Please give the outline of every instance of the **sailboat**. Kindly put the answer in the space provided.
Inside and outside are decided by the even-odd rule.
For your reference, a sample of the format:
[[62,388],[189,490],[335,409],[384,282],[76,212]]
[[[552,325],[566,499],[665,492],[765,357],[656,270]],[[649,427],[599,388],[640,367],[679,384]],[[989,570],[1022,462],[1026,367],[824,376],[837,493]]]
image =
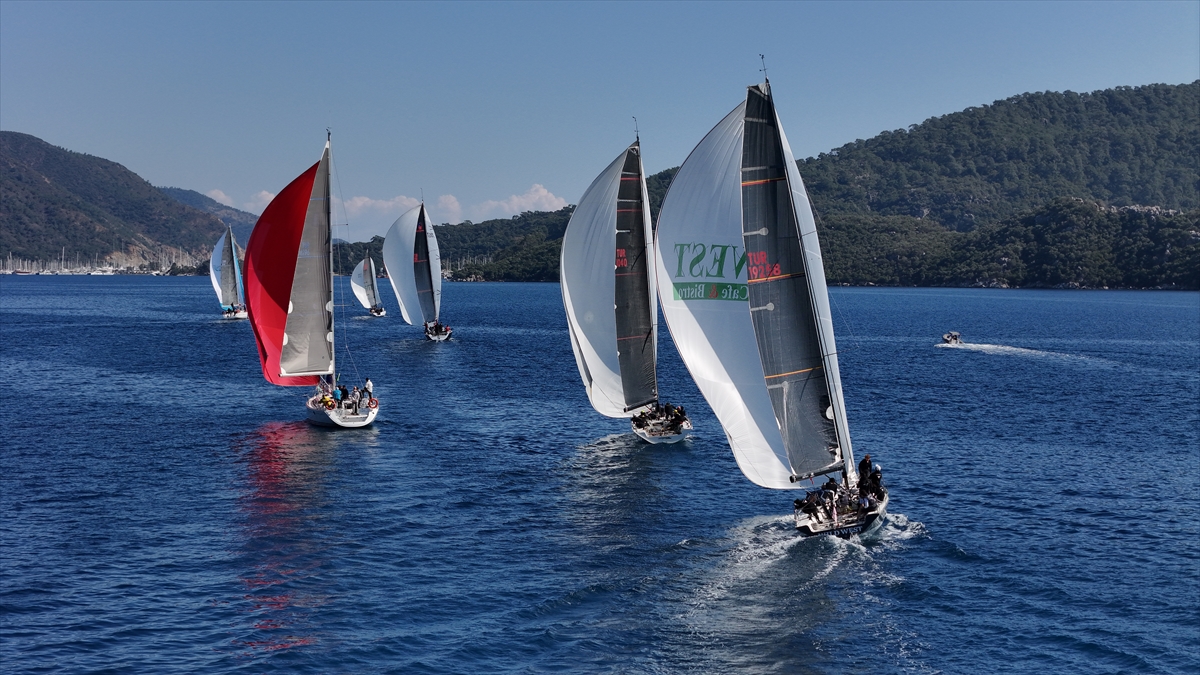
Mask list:
[[592,406],[603,415],[615,418],[632,418],[631,425],[636,435],[651,443],[679,442],[693,426],[681,409],[659,407],[656,370],[657,334],[657,298],[654,268],[651,263],[653,239],[639,140],[622,152],[589,186],[573,213],[564,235],[560,260],[560,282],[571,342],[577,365]]
[[352,291],[363,307],[367,309],[372,316],[381,317],[386,315],[386,311],[382,304],[378,289],[375,264],[369,255],[355,267],[350,279]]
[[224,319],[244,319],[248,318],[245,303],[241,264],[242,250],[238,245],[230,227],[227,224],[227,231],[217,241],[210,259],[210,278],[221,306]]
[[402,317],[411,326],[416,319],[422,321],[426,338],[438,342],[449,340],[453,329],[439,322],[441,287],[442,282],[439,250],[424,204],[421,203],[398,218],[388,231],[383,248],[383,256],[390,282],[399,301]]
[[860,487],[854,462],[820,247],[810,203],[773,102],[769,81],[748,88],[746,99],[713,128],[682,164],[665,197],[658,223],[655,256],[663,312],[680,355],[723,428],[740,470],[753,483],[771,489],[800,489],[804,481],[831,474],[836,488],[812,493],[815,498],[795,501],[794,521],[801,536],[865,534],[881,526],[889,499],[875,471]]
[[333,251],[330,210],[330,145],[328,138],[320,160],[283,189],[265,209],[256,224],[247,245],[245,264],[246,306],[259,350],[264,379],[278,386],[316,386],[315,392],[306,400],[306,420],[319,426],[363,427],[372,423],[378,411],[378,401],[371,394],[351,407],[338,395],[335,350],[333,279]]

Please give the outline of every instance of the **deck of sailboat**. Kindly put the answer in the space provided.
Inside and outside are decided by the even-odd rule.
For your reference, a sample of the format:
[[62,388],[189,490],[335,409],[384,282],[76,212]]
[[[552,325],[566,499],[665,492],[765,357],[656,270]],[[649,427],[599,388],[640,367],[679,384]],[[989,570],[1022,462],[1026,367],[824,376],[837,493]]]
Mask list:
[[350,428],[356,428],[368,426],[372,423],[377,413],[377,408],[371,408],[363,404],[359,409],[359,413],[355,414],[351,408],[336,407],[330,410],[322,404],[320,396],[313,396],[306,403],[306,419],[309,423],[320,426]]
[[802,537],[833,536],[844,538],[869,535],[881,527],[886,514],[889,497],[885,489],[883,499],[878,502],[874,508],[867,510],[856,510],[838,514],[838,518],[834,520],[827,516],[821,520],[815,521],[807,514],[796,513],[796,528]]

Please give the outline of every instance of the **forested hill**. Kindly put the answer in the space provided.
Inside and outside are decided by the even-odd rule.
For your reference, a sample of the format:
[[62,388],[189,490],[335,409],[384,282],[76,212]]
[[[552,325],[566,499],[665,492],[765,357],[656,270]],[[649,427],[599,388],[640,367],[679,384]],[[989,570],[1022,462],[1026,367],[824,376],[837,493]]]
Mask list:
[[[829,282],[854,284],[1198,288],[1200,281],[1200,170],[1200,81],[1189,84],[1124,87],[1084,94],[1070,92],[1025,94],[929,120],[905,130],[888,132],[797,162],[816,210]],[[523,268],[540,270],[536,276],[514,278],[555,278],[559,242],[532,238],[526,248],[512,224],[506,249],[490,251],[497,260],[468,266],[460,273],[491,279],[511,279],[517,266],[498,261],[525,260]],[[677,167],[646,177],[654,218]]]
[[244,247],[248,240],[251,232],[258,219],[257,215],[222,204],[203,194],[192,190],[172,187],[159,187],[160,191],[178,202],[199,210],[212,214],[231,227],[238,242]]
[[178,203],[120,164],[96,157],[59,148],[26,134],[3,130],[0,139],[0,256],[44,260],[58,259],[65,246],[68,257],[103,258],[116,251],[135,256],[143,253],[149,258],[160,244],[194,252],[211,246],[224,228],[216,217]]
[[1200,207],[1200,83],[1125,87],[1087,93],[1029,93],[935,118],[908,128],[879,134],[799,162],[800,172],[819,214],[849,213],[909,216],[928,219],[951,229],[964,231],[1038,208],[1056,198],[1075,197],[1116,206],[1145,205],[1186,211]]

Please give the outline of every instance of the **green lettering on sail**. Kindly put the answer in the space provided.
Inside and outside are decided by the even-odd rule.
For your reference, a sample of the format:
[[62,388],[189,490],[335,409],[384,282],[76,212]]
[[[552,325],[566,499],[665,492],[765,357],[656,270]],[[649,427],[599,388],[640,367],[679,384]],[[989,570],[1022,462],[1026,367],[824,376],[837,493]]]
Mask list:
[[748,288],[747,284],[699,282],[675,282],[672,287],[674,300],[721,300],[748,301]]

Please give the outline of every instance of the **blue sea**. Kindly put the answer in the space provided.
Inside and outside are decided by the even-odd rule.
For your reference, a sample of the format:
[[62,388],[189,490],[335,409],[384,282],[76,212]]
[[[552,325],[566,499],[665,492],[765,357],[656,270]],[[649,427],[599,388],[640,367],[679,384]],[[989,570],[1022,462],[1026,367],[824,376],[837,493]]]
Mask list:
[[[799,540],[790,526],[792,492],[763,490],[740,475],[717,422],[687,375],[665,330],[660,340],[660,388],[666,400],[687,406],[696,428],[690,442],[669,447],[641,444],[622,421],[603,418],[590,409],[573,359],[557,284],[445,284],[442,318],[456,329],[454,341],[435,345],[401,320],[393,298],[381,320],[346,306],[338,328],[340,370],[351,384],[371,376],[381,402],[378,422],[366,431],[328,431],[302,423],[306,391],[264,383],[249,323],[222,320],[207,278],[0,277],[0,376],[6,384],[0,421],[0,671],[7,673],[1197,673],[1200,663],[1200,293],[839,288],[831,290],[854,448],[880,462],[892,494],[889,518],[876,539]],[[967,347],[938,347],[942,332],[960,330]]]

